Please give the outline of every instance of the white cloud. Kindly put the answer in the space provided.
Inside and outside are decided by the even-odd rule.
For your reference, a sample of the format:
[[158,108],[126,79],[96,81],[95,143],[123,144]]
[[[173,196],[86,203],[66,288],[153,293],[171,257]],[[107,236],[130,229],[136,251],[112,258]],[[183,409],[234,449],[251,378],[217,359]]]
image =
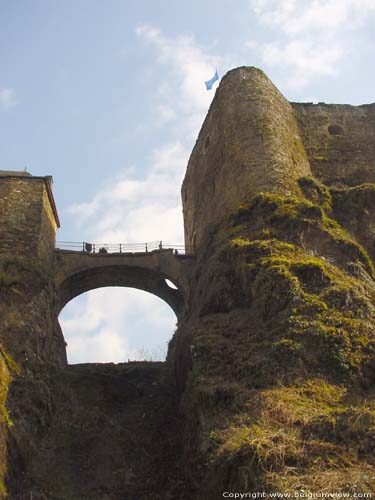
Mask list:
[[248,39],[245,43],[245,47],[253,50],[254,49],[258,49],[260,45],[258,41],[253,39]]
[[94,290],[68,304],[61,314],[60,321],[67,344],[68,359],[70,363],[95,362],[124,362],[144,357],[141,353],[146,352],[148,357],[163,359],[166,353],[167,341],[171,338],[176,321],[175,316],[165,303],[149,294],[137,290],[117,288]]
[[212,77],[216,69],[222,62],[222,58],[210,54],[197,44],[193,37],[179,36],[172,38],[167,37],[158,29],[149,25],[142,25],[137,27],[136,34],[143,40],[155,48],[158,62],[167,70],[165,77],[158,87],[159,96],[162,101],[159,105],[159,110],[173,110],[174,114],[169,116],[170,120],[178,117],[183,129],[188,131],[191,137],[195,138],[215,92],[207,92],[204,85],[204,81]]
[[86,231],[82,235],[82,241],[136,243],[163,239],[172,243],[183,243],[183,231],[182,210],[180,198],[180,188],[188,159],[189,151],[179,142],[175,142],[156,149],[151,154],[149,160],[150,166],[146,171],[143,178],[134,178],[134,168],[126,169],[118,176],[108,181],[106,187],[97,193],[91,201],[73,205],[67,209],[68,213],[74,216],[74,223]]
[[292,88],[302,88],[312,81],[325,77],[333,76],[339,72],[341,63],[345,56],[349,56],[355,45],[359,30],[368,19],[369,14],[375,13],[375,2],[371,0],[251,0],[250,4],[260,23],[271,30],[273,37],[277,36],[277,41],[261,43],[256,47],[252,41],[246,45],[251,48],[257,48],[266,67],[275,68],[281,71],[284,76],[285,86]]
[[177,114],[175,110],[170,106],[164,104],[160,104],[157,108],[157,113],[158,123],[160,124],[164,124],[168,122],[169,122],[177,117]]
[[80,217],[82,222],[87,219],[94,215],[97,211],[99,207],[99,201],[97,197],[95,197],[91,202],[75,204],[71,205],[67,210],[67,212],[73,215],[78,214]]
[[[183,225],[180,189],[192,144],[195,139],[214,94],[205,90],[204,81],[211,77],[220,62],[220,58],[211,56],[190,37],[168,38],[155,27],[144,25],[136,29],[137,36],[156,52],[155,67],[150,67],[148,73],[155,86],[155,101],[150,112],[161,125],[169,125],[171,141],[155,148],[146,157],[146,165],[140,170],[135,166],[124,168],[120,174],[106,183],[91,200],[71,206],[67,212],[80,230],[82,240],[103,243],[138,243],[160,240],[174,244],[183,243]],[[137,357],[137,349],[155,355],[154,351],[165,352],[167,339],[171,338],[176,318],[169,306],[143,291],[133,295],[133,290],[107,290],[101,289],[87,294],[68,305],[62,315],[62,326],[68,345],[69,361],[121,361]],[[164,339],[163,349],[159,348],[160,339]],[[142,338],[144,332],[149,332],[149,336]],[[178,117],[178,128],[174,125]],[[139,332],[134,339],[134,331]]]
[[69,339],[69,331],[65,326],[63,321],[65,337],[68,341],[68,347],[67,351],[68,355],[69,363],[73,364],[93,361],[101,363],[104,362],[124,362],[132,356],[129,351],[125,338],[121,338],[117,331],[112,331],[107,328],[100,329],[91,337],[84,335],[80,335],[75,332],[71,339]]
[[[189,152],[179,141],[154,149],[149,158],[149,167],[142,178],[135,178],[136,169],[132,167],[123,171],[120,175],[107,181],[106,185],[90,201],[70,207],[67,212],[74,217],[72,222],[81,228],[82,240],[104,243],[139,243],[160,240],[174,244],[183,243],[183,226],[180,187],[186,166]],[[153,296],[144,292],[120,289],[100,289],[89,293],[67,305],[63,312],[61,321],[64,335],[68,343],[68,355],[70,363],[85,362],[122,362],[130,359],[145,358],[162,359],[166,353],[166,343],[172,336],[176,318],[169,306]],[[140,338],[142,332],[150,332],[147,338]]]
[[284,68],[286,63],[292,69],[292,73],[287,78],[287,85],[291,88],[300,88],[306,85],[313,79],[336,74],[336,66],[343,53],[342,47],[337,46],[326,47],[325,42],[321,43],[317,41],[296,39],[284,43],[276,42],[263,45],[263,60],[266,65],[271,67]]
[[13,89],[9,88],[0,88],[0,106],[4,109],[8,109],[16,104],[15,93]]
[[321,35],[321,29],[332,30],[336,30],[345,26],[345,29],[356,29],[360,23],[364,21],[369,12],[375,11],[375,4],[373,0],[252,0],[251,5],[259,20],[265,24],[271,26],[276,26],[286,33],[291,35],[310,32],[317,32]]

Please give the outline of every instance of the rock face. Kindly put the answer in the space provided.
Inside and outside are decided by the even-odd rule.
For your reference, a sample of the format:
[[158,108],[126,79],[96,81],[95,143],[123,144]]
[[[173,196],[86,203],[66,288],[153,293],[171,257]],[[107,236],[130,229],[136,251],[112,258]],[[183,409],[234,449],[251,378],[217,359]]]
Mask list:
[[140,500],[174,498],[180,494],[182,498],[179,439],[180,434],[173,385],[169,383],[165,363],[144,363],[74,365],[56,373],[52,381],[52,387],[55,394],[54,406],[47,432],[40,436],[39,445],[26,472],[22,477],[14,478],[9,487],[13,499],[74,499],[111,500],[136,498]]
[[[221,83],[190,159],[182,190],[186,245],[195,248],[195,259],[178,267],[181,301],[178,328],[170,344],[167,363],[67,366],[62,335],[56,318],[61,299],[57,293],[61,271],[54,247],[54,234],[58,221],[48,179],[8,173],[0,174],[0,479],[0,495],[11,499],[58,500],[114,499],[217,500],[227,492],[375,493],[375,259],[374,105],[361,106],[289,104],[263,73],[255,68],[239,68],[228,73]],[[84,284],[74,280],[73,291],[104,283],[99,275],[91,281],[84,254],[78,259],[86,274]]]
[[260,71],[253,68],[239,68],[223,78],[191,156],[182,190],[186,244],[195,246],[197,259],[191,285],[190,307],[179,325],[170,354],[174,361],[186,419],[185,456],[188,481],[197,485],[194,499],[221,498],[224,491],[305,492],[375,492],[375,369],[374,194],[374,160],[375,106],[288,104]]

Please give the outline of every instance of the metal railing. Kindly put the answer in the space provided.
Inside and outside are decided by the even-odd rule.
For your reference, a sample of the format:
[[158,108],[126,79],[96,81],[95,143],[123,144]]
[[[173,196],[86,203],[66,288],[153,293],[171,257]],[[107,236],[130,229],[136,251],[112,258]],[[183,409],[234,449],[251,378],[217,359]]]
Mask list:
[[180,254],[183,255],[192,255],[192,252],[187,249],[184,245],[178,244],[173,244],[165,243],[161,241],[157,241],[142,243],[127,244],[121,243],[102,243],[80,242],[57,241],[56,244],[57,249],[67,250],[93,254],[123,254],[148,253],[169,250],[173,250],[176,255]]

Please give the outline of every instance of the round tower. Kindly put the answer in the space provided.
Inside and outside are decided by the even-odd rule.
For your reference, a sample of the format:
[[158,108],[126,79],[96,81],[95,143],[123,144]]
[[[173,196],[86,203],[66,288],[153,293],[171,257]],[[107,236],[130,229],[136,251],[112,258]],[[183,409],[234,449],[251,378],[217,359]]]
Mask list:
[[234,209],[244,200],[260,192],[278,192],[284,195],[298,194],[298,178],[310,174],[310,167],[303,147],[293,109],[289,103],[261,70],[253,67],[241,67],[228,72],[222,80],[214,98],[191,155],[182,188],[182,197],[185,232],[185,243],[188,248],[198,249],[205,230],[211,225],[220,221],[230,210]]

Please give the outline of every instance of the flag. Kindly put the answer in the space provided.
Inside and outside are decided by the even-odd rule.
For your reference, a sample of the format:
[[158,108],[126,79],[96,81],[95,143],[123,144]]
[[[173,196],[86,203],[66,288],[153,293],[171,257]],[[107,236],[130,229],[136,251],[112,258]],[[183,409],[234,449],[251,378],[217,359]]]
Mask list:
[[219,80],[219,78],[217,70],[216,71],[213,77],[213,78],[207,81],[205,81],[205,85],[207,90],[211,90],[213,86],[214,83]]

